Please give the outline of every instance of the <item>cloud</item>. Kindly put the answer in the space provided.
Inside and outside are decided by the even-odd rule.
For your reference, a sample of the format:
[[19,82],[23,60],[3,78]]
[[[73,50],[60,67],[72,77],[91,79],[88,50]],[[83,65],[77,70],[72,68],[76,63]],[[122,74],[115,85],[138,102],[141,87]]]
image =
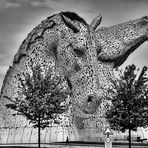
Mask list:
[[4,75],[8,69],[8,66],[0,66],[1,71],[0,72],[0,77]]
[[1,89],[2,83],[5,75],[7,71],[9,66],[0,66],[0,70],[1,68],[0,73],[0,91]]
[[[37,8],[44,8],[42,9],[47,8],[46,1],[47,0],[1,0],[0,3],[0,9],[9,8],[13,8],[20,7],[24,9],[25,8],[34,8],[32,9]],[[49,4],[48,7],[49,9]]]
[[46,6],[46,0],[4,0],[6,1],[2,3],[4,3],[4,6],[9,7],[10,7],[13,6],[11,7],[16,6],[24,7],[28,7],[32,6],[30,7]]
[[4,8],[11,7],[18,7],[21,6],[17,3],[14,3],[6,2],[4,4]]
[[148,3],[148,1],[146,0],[139,0],[141,1],[137,0],[122,0],[120,1],[126,2],[130,2],[139,3],[144,2]]

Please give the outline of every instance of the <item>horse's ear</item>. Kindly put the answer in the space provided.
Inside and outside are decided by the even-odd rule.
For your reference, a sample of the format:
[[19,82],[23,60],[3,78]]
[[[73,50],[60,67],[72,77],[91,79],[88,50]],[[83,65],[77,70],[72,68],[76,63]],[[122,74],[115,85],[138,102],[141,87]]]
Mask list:
[[96,29],[100,24],[102,20],[102,17],[101,12],[98,16],[93,19],[90,25],[90,27],[94,29],[95,31]]
[[76,24],[75,24],[68,18],[64,15],[61,15],[62,19],[66,26],[73,30],[74,33],[76,33],[80,32],[80,28],[77,27]]

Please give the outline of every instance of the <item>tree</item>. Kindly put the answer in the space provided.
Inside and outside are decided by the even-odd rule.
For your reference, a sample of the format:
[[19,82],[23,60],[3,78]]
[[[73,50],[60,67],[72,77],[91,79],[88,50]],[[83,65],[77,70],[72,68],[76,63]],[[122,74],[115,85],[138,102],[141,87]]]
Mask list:
[[131,147],[131,130],[136,131],[138,127],[147,127],[148,125],[148,86],[147,81],[148,83],[148,78],[146,74],[147,68],[146,66],[143,67],[139,75],[137,72],[140,70],[137,70],[135,65],[130,65],[125,68],[124,73],[120,73],[118,81],[117,80],[118,83],[113,82],[115,87],[116,95],[115,95],[111,98],[112,100],[111,106],[109,106],[107,111],[106,114],[107,121],[108,121],[112,129],[115,130],[125,132],[125,130],[129,130],[129,148]]
[[50,120],[55,120],[57,115],[63,113],[68,107],[68,103],[67,105],[66,100],[67,98],[69,93],[67,88],[62,77],[57,76],[52,74],[51,68],[46,71],[42,69],[40,65],[37,65],[31,69],[30,73],[23,73],[19,80],[19,84],[18,86],[19,90],[18,95],[19,93],[19,97],[15,98],[14,102],[6,105],[7,108],[10,108],[16,111],[18,115],[24,115],[33,125],[33,127],[38,128],[38,145],[40,148],[40,130],[43,129],[49,125]]

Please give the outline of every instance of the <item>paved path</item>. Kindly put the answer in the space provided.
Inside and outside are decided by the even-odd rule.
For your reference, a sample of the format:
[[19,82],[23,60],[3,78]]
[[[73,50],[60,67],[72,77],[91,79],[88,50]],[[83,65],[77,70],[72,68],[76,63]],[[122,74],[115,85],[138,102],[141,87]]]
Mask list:
[[[101,148],[105,148],[102,146],[90,146],[82,145],[84,146],[80,145],[72,145],[68,146],[62,145],[51,145],[47,144],[45,145],[46,144],[42,145],[41,144],[41,148],[99,148],[97,147]],[[0,148],[37,148],[37,145],[25,145],[27,146],[23,145],[24,146],[16,145],[0,145]]]
[[[63,144],[57,145],[59,144],[41,144],[41,148],[104,148],[104,145],[96,144],[94,145],[93,143],[93,146],[89,144],[90,145],[78,144],[73,144],[69,146],[65,146],[64,142]],[[27,144],[19,145],[15,144],[9,145],[1,145],[0,143],[0,148],[36,148],[39,146],[36,144]],[[113,148],[128,148],[128,145],[121,145],[123,144],[119,145],[120,144],[116,145],[113,145]],[[148,145],[143,146],[141,145],[135,146],[137,145],[131,147],[134,148],[148,148]]]

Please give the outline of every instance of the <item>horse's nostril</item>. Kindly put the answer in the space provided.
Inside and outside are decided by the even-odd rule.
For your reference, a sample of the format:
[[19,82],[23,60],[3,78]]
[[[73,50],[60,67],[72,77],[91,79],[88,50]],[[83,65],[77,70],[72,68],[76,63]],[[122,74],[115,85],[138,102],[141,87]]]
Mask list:
[[89,103],[93,101],[93,96],[88,96],[87,102]]

